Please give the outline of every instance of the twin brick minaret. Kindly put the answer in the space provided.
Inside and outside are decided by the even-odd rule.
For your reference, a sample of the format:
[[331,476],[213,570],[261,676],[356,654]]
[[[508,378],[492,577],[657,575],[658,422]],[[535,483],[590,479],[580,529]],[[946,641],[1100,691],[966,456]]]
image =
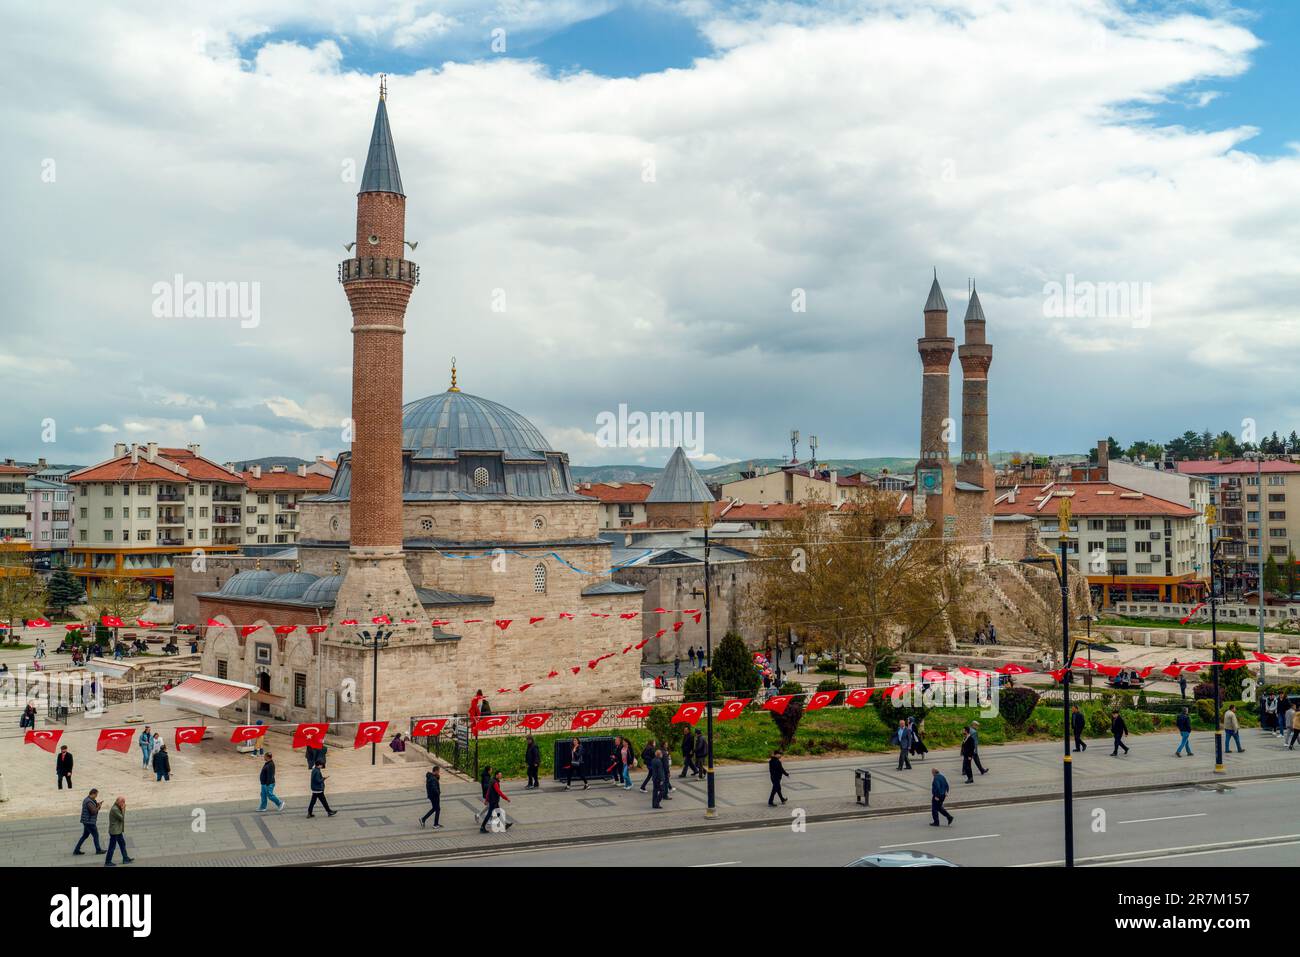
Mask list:
[[[968,544],[975,534],[989,535],[984,519],[991,516],[994,478],[987,447],[987,374],[992,358],[992,347],[985,340],[985,317],[977,294],[972,290],[964,321],[964,344],[957,348],[954,339],[948,336],[948,309],[935,274],[924,310],[924,336],[917,341],[923,369],[920,458],[916,468],[917,498],[923,497],[925,515],[939,527],[947,538],[959,537],[959,519],[961,536]],[[955,347],[963,372],[961,441],[963,455],[955,471],[950,460],[950,443],[956,431],[950,413],[949,370]]]
[[[386,614],[394,621],[419,618],[422,610],[405,566],[402,548],[402,398],[404,318],[408,302],[418,279],[418,266],[404,258],[405,200],[387,113],[385,91],[382,87],[356,208],[355,257],[339,264],[339,276],[352,312],[353,359],[349,561],[335,607],[335,628],[341,638],[360,629],[373,629],[372,618]],[[393,625],[395,643],[415,635],[411,628]],[[339,626],[344,619],[357,619],[358,626]]]

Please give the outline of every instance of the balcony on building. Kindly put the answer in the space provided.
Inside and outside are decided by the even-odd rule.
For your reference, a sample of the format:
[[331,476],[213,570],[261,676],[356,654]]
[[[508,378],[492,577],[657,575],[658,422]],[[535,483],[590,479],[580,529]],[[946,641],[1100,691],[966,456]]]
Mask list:
[[160,486],[156,497],[158,502],[170,502],[179,503],[184,501],[185,497],[183,491],[173,487]]
[[243,492],[241,487],[233,485],[218,485],[214,487],[212,498],[213,502],[221,502],[242,504],[243,500]]

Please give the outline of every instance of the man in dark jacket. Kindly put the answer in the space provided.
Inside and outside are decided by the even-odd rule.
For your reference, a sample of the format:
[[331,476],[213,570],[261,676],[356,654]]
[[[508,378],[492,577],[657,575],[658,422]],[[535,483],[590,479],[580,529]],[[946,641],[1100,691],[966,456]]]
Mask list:
[[527,782],[526,789],[540,788],[539,771],[541,761],[540,750],[531,734],[526,740],[526,747],[525,760],[527,771]]
[[63,744],[56,759],[56,770],[58,789],[62,790],[65,780],[70,790],[72,786],[73,757],[67,746]]
[[259,811],[266,811],[269,802],[273,803],[280,812],[284,809],[284,802],[274,794],[275,782],[275,766],[271,752],[264,753],[264,762],[259,774],[260,792],[260,802]]
[[683,763],[682,770],[680,776],[684,778],[695,770],[694,764],[695,742],[695,737],[693,729],[688,727],[684,733],[681,748]]
[[1176,717],[1176,726],[1180,734],[1180,742],[1175,753],[1175,757],[1180,757],[1184,749],[1189,756],[1193,756],[1190,743],[1190,736],[1192,729],[1188,710],[1185,706]]
[[932,798],[931,805],[932,821],[931,826],[940,827],[939,818],[941,814],[946,818],[949,825],[953,823],[954,817],[943,807],[944,801],[949,791],[949,784],[938,768],[932,768]]
[[654,779],[654,774],[650,764],[655,757],[656,751],[655,743],[652,739],[647,741],[641,753],[642,764],[647,768],[647,775],[640,788],[644,792],[648,784],[652,783]]
[[435,765],[426,774],[426,796],[430,803],[430,809],[420,820],[420,826],[424,827],[427,820],[432,815],[434,819],[433,828],[440,829],[440,768]]
[[[501,788],[501,771],[495,771],[487,796],[487,811],[483,819],[480,829],[480,833],[486,833],[489,825],[498,815],[504,823],[504,829],[508,830],[514,823],[505,818],[504,812],[501,808],[501,800],[510,801]],[[493,823],[493,831],[501,831],[500,827]]]
[[1130,749],[1123,742],[1122,738],[1128,734],[1127,726],[1118,710],[1113,710],[1112,715],[1111,729],[1114,739],[1114,748],[1112,752],[1112,756],[1117,756],[1121,747],[1127,755]]
[[708,759],[708,738],[702,733],[697,732],[695,736],[694,753],[694,762],[696,769],[696,776],[700,778],[705,778],[707,773]]
[[1072,706],[1071,720],[1074,739],[1074,752],[1086,751],[1088,745],[1082,740],[1082,735],[1085,728],[1085,719],[1078,705]]
[[973,783],[973,776],[972,757],[974,753],[974,741],[970,734],[970,730],[967,726],[963,731],[963,739],[960,746],[960,753],[962,757],[962,773],[965,778],[965,783]]
[[330,808],[325,796],[325,783],[327,779],[323,772],[324,766],[323,761],[318,761],[311,774],[311,797],[308,808],[307,817],[311,818],[315,816],[313,812],[315,805],[319,802],[325,810],[328,816],[334,816],[337,812]]
[[652,809],[661,809],[667,786],[667,773],[662,750],[655,749],[648,764],[649,770],[649,775],[653,782],[652,799]]
[[156,781],[170,780],[170,765],[169,756],[165,745],[160,745],[158,750],[154,753],[151,759],[152,767],[156,774]]
[[102,805],[98,798],[98,789],[91,789],[82,804],[80,819],[83,828],[83,832],[73,851],[73,855],[83,855],[81,848],[83,844],[88,837],[93,839],[96,855],[105,853],[100,843],[97,821]]
[[781,778],[790,774],[784,769],[781,759],[782,753],[778,750],[772,753],[769,760],[769,775],[772,786],[768,801],[768,806],[774,806],[774,798],[779,797],[783,805],[788,800],[783,794],[781,788]]

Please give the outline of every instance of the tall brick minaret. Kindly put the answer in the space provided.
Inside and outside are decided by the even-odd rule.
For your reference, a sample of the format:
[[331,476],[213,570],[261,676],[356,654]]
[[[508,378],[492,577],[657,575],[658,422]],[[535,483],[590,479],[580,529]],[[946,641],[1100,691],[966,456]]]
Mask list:
[[982,515],[991,516],[995,480],[988,454],[988,372],[992,358],[992,346],[985,341],[986,319],[977,293],[973,286],[964,319],[964,341],[957,351],[963,374],[962,403],[962,456],[957,471],[958,480],[985,489]]
[[923,369],[920,458],[916,467],[916,504],[923,498],[925,515],[938,525],[944,534],[953,535],[956,511],[954,471],[950,459],[949,442],[954,431],[950,413],[949,370],[956,340],[948,336],[946,303],[939,285],[936,272],[924,309],[924,336],[917,341]]
[[[350,632],[371,627],[374,616],[417,619],[423,611],[406,569],[402,548],[402,398],[404,315],[418,277],[418,266],[404,258],[404,220],[406,204],[386,108],[386,88],[382,85],[356,208],[355,257],[339,264],[339,277],[351,307],[353,344],[352,426],[349,561],[336,601],[334,616],[336,637],[346,638]],[[416,636],[415,626],[392,625],[394,644]],[[358,626],[340,626],[339,620],[357,619]]]

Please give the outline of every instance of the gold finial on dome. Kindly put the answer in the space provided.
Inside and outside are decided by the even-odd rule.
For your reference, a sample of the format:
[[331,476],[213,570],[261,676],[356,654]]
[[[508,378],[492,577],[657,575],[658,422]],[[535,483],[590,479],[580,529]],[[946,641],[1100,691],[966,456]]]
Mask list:
[[460,391],[457,385],[457,379],[456,360],[453,355],[451,365],[451,383],[448,391],[453,392],[458,392]]

